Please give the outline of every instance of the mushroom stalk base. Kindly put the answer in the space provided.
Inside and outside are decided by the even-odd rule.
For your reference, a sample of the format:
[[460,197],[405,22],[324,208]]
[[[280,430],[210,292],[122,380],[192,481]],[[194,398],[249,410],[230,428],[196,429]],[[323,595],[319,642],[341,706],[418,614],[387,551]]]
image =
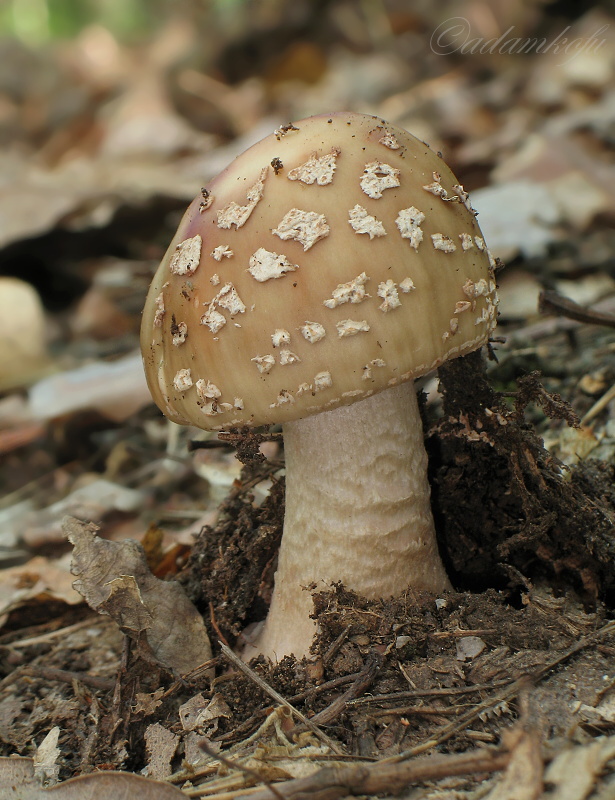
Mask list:
[[397,596],[410,589],[438,592],[451,587],[439,556],[431,510],[422,425],[414,385],[408,382],[358,402],[283,426],[286,463],[286,500],[284,529],[270,611],[260,633],[244,654],[247,659],[260,652],[275,661],[290,653],[299,658],[307,654],[315,633],[311,592],[326,589],[336,582],[369,599]]

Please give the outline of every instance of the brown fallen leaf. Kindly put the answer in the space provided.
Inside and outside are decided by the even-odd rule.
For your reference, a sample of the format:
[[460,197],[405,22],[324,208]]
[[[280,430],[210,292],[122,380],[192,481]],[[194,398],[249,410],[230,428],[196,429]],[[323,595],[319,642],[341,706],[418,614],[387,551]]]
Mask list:
[[[545,774],[545,782],[551,786],[548,800],[584,800],[591,796],[599,796],[593,794],[597,787],[600,777],[609,775],[612,781],[613,771],[608,769],[607,764],[615,758],[615,736],[599,738],[587,744],[572,747],[557,754],[549,766]],[[614,796],[605,791],[600,797],[606,798]]]
[[41,556],[36,556],[25,564],[0,570],[0,627],[5,623],[7,614],[26,604],[35,601],[39,603],[46,603],[51,599],[63,601],[71,605],[77,605],[83,601],[72,587],[72,581],[68,569],[68,565],[61,561],[54,561]]
[[146,743],[146,750],[148,755],[147,768],[147,774],[155,779],[163,779],[169,776],[172,772],[171,763],[180,741],[180,737],[174,734],[159,723],[152,723],[146,730],[144,735]]
[[71,573],[78,577],[73,586],[95,611],[111,616],[125,634],[139,643],[142,655],[181,675],[191,671],[211,658],[211,648],[203,620],[178,583],[163,581],[153,576],[148,567],[143,549],[140,544],[132,540],[117,542],[107,541],[97,536],[98,526],[68,516],[63,523],[64,533],[74,547]]
[[179,712],[180,720],[185,731],[191,731],[208,729],[209,736],[217,729],[217,720],[222,717],[229,719],[233,716],[230,708],[220,693],[215,693],[210,700],[206,700],[202,694],[198,693],[180,707]]
[[137,692],[135,696],[135,704],[133,708],[133,714],[136,715],[148,716],[154,713],[157,708],[162,704],[162,697],[164,694],[164,688],[160,687],[153,693],[143,693]]
[[543,765],[539,732],[533,728],[519,725],[505,732],[503,739],[511,753],[509,762],[503,775],[492,791],[487,796],[484,800],[537,800],[541,797],[543,790]]
[[126,773],[114,772],[104,772],[82,776],[67,781],[50,789],[42,789],[35,779],[33,760],[29,758],[13,757],[1,757],[0,762],[0,800],[118,800],[137,797],[143,800],[185,800],[186,795],[169,784],[163,783]]

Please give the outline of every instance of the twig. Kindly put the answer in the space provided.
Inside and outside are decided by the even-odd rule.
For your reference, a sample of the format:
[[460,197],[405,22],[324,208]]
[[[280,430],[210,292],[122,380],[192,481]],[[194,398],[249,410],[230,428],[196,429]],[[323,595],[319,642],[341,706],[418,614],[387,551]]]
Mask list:
[[164,693],[162,696],[163,700],[177,691],[207,675],[212,669],[218,665],[220,661],[220,657],[213,657],[186,674],[179,680],[175,681]]
[[46,426],[38,421],[22,424],[10,429],[4,429],[0,430],[0,454],[5,454],[29,444],[35,440],[43,437],[46,433]]
[[296,754],[292,753],[281,755],[267,755],[267,761],[305,760],[314,761],[333,762],[337,763],[346,762],[369,763],[374,763],[380,760],[376,757],[352,754],[338,755],[334,754],[312,753],[305,753],[301,752]]
[[[172,774],[167,776],[163,780],[168,783],[181,784],[188,780],[193,784],[199,779],[210,776],[214,773],[219,772],[219,764],[212,758],[206,762],[199,762],[195,767],[185,762],[183,768]],[[240,753],[233,753],[228,750],[227,760],[234,765],[234,759],[241,757]],[[206,784],[208,790],[214,781],[211,781]],[[204,790],[205,786],[203,783],[200,790]]]
[[326,666],[334,656],[335,656],[339,649],[345,641],[350,631],[352,626],[348,625],[331,644],[322,658],[323,666]]
[[213,749],[209,747],[205,740],[202,739],[199,743],[199,747],[211,758],[216,759],[229,768],[238,770],[250,777],[258,783],[262,783],[279,800],[284,800],[283,795],[264,777],[254,770],[237,761],[232,761],[220,753],[216,753]]
[[[89,627],[93,627],[100,622],[104,622],[104,620],[89,617],[86,619],[68,626],[56,628],[39,635],[21,639],[17,639],[10,641],[4,641],[6,637],[0,637],[0,645],[10,649],[16,649],[42,643],[47,642],[55,638],[65,636],[78,630]],[[16,632],[13,632],[7,636],[14,636]]]
[[[278,793],[286,800],[334,800],[351,795],[371,795],[383,792],[394,795],[413,783],[475,773],[502,771],[509,764],[510,754],[506,752],[482,749],[471,753],[429,757],[405,763],[383,763],[327,767],[307,777],[288,781],[278,786]],[[266,791],[241,795],[237,799],[248,796],[252,800],[271,800],[271,794]]]
[[248,677],[261,689],[267,694],[294,714],[297,718],[335,753],[340,755],[344,753],[333,740],[332,740],[310,720],[293,706],[281,695],[271,687],[255,672],[246,664],[229,648],[221,642],[219,642],[222,652],[225,657],[229,661]]
[[601,325],[615,328],[615,317],[610,314],[605,314],[598,311],[587,309],[568,298],[554,291],[545,290],[540,293],[539,298],[538,305],[540,313],[561,316],[583,323]]
[[[322,693],[353,682],[361,673],[359,672],[339,677],[310,688],[287,699],[291,703],[301,702],[308,698],[314,697]],[[266,715],[265,709],[260,709],[240,725],[229,732],[217,737],[213,741],[219,743],[228,741],[229,739],[236,738],[242,731],[250,729],[258,720]],[[266,721],[244,741],[249,741],[258,736],[260,732],[268,722]],[[238,744],[243,744],[243,742],[238,742]]]
[[361,694],[370,686],[382,664],[383,659],[378,653],[372,652],[366,662],[362,670],[349,688],[326,708],[310,719],[313,724],[322,725],[328,725],[346,710],[349,701]]
[[361,671],[340,676],[312,687],[289,698],[289,702],[299,702],[325,692],[353,682],[361,675]]
[[113,690],[116,681],[83,673],[47,667],[27,665],[17,669],[0,682],[0,688],[15,682],[22,677],[32,677],[39,678],[50,681],[57,681],[70,684],[76,681],[92,688],[107,691]]
[[449,631],[437,631],[430,634],[433,638],[462,638],[472,636],[483,636],[497,634],[497,629],[491,628],[486,628],[484,629],[467,630],[461,629],[457,629]]
[[367,704],[373,704],[385,702],[392,702],[427,697],[443,697],[460,695],[492,690],[500,687],[509,685],[514,678],[508,678],[486,684],[475,684],[464,687],[441,688],[425,690],[409,690],[383,695],[374,695],[349,701],[348,706],[357,706]]
[[610,389],[606,391],[586,413],[581,420],[581,425],[586,425],[598,415],[615,397],[615,384]]
[[229,648],[229,645],[227,640],[220,630],[215,617],[215,610],[213,602],[209,601],[210,620],[211,624],[220,641],[222,641]]
[[[241,773],[235,772],[233,775],[207,782],[195,788],[185,788],[181,790],[187,797],[194,798],[210,798],[210,800],[228,800],[242,796],[263,791],[261,785],[246,787],[245,783],[245,779]],[[271,794],[268,795],[269,800],[271,800]]]
[[[253,795],[257,794],[262,791],[261,787],[257,786],[220,792],[216,790],[213,794],[208,791],[213,784],[208,784],[192,789],[186,788],[182,789],[183,794],[190,798],[210,798],[210,800],[237,800],[240,798],[249,798]],[[267,795],[268,800],[271,800],[271,795]]]
[[370,718],[377,718],[386,717],[390,715],[401,716],[411,715],[426,716],[439,716],[443,717],[450,716],[458,716],[463,710],[463,706],[454,706],[445,708],[426,706],[402,706],[400,707],[393,707],[370,712]]
[[430,738],[399,754],[384,760],[379,763],[396,763],[422,754],[449,739],[457,733],[463,730],[484,712],[491,708],[516,696],[530,681],[529,676],[523,676],[494,697],[487,699],[458,717],[457,721],[450,723],[439,730]]
[[233,746],[235,749],[244,750],[246,746],[247,746],[257,739],[260,738],[271,725],[276,723],[282,709],[286,710],[285,707],[276,707],[273,711],[269,713],[264,721],[250,736]]

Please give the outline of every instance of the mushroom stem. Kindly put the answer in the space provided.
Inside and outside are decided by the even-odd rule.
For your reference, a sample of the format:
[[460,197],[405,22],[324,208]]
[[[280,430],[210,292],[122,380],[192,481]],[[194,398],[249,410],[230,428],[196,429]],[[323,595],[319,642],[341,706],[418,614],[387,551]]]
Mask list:
[[392,597],[410,588],[438,592],[451,587],[439,556],[431,510],[422,425],[413,383],[409,381],[356,403],[283,425],[286,462],[286,503],[284,529],[270,610],[262,630],[244,657],[262,653],[275,661],[290,653],[299,658],[307,654],[317,627],[309,615],[313,612],[311,591],[325,589],[337,582],[369,599]]

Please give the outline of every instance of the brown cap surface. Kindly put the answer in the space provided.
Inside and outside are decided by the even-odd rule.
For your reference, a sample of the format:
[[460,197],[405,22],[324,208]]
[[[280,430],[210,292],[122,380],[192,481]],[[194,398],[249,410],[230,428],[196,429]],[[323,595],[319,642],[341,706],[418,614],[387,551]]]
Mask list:
[[281,128],[243,153],[191,203],[152,283],[144,311],[141,337],[147,378],[156,404],[173,420],[211,430],[288,421],[344,405],[429,372],[448,359],[476,349],[486,342],[495,325],[497,297],[492,262],[465,192],[441,158],[420,140],[376,117],[343,113],[314,117]]

